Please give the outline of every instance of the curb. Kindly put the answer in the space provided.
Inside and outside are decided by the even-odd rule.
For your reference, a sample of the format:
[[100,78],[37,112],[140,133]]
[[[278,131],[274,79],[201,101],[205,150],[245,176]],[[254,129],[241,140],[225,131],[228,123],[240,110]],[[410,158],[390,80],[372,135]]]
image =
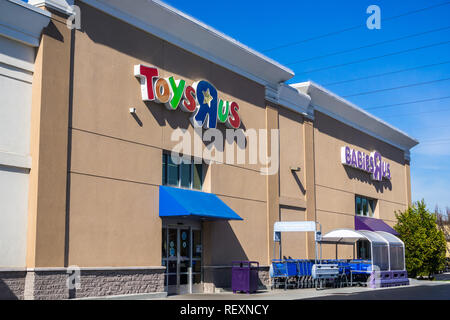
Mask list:
[[98,297],[91,297],[81,298],[69,299],[72,300],[145,300],[158,299],[162,299],[167,297],[167,292],[158,292],[154,293],[135,294],[121,295],[117,295]]

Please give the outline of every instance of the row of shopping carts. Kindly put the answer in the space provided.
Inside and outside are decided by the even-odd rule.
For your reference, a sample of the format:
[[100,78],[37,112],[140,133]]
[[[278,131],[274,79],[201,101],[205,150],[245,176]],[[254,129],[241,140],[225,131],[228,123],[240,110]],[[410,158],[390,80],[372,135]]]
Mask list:
[[[278,288],[283,287],[284,289],[291,288],[312,288],[317,286],[318,280],[313,278],[312,271],[315,260],[299,259],[274,259],[272,262],[271,274],[272,282],[272,288]],[[371,268],[371,261],[359,259],[348,260],[344,259],[327,259],[325,260],[321,260],[320,264],[329,264],[338,265],[339,271],[339,276],[335,279],[332,280],[333,285],[337,287],[347,286],[351,284],[361,284],[366,282],[370,274]]]
[[368,260],[358,259],[349,260],[345,259],[329,259],[325,260],[322,260],[321,263],[324,264],[338,264],[340,273],[343,273],[350,274],[350,271],[355,272],[364,272],[364,273],[371,270],[371,265],[372,267],[371,261]]
[[316,283],[312,276],[312,267],[314,264],[314,260],[298,259],[273,259],[272,262],[271,279],[272,277],[272,288],[280,288],[281,286],[285,289],[290,288],[310,288],[315,287]]
[[339,268],[339,273],[340,275],[339,280],[341,286],[344,282],[346,285],[366,285],[371,273],[372,269],[372,264],[370,260],[358,259],[349,260],[343,259],[329,259],[322,261],[322,263],[329,264],[337,264]]

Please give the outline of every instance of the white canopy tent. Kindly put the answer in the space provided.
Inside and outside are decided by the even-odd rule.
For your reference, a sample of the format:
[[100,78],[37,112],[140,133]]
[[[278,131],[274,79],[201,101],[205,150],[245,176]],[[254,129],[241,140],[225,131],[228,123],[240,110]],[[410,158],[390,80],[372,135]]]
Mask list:
[[335,244],[336,246],[340,244],[353,245],[359,240],[368,240],[370,243],[372,260],[371,258],[372,268],[375,264],[381,271],[394,270],[405,270],[404,259],[404,243],[395,236],[389,233],[380,231],[357,230],[345,229],[336,229],[322,236],[321,244]]
[[[281,232],[314,232],[317,240],[317,235],[322,233],[319,231],[317,231],[317,222],[313,221],[278,221],[280,222],[275,222],[274,227],[274,258],[275,256],[275,243],[278,242],[279,244],[279,250],[280,260],[282,255]],[[315,260],[317,260],[317,241],[316,244],[316,252],[315,256],[316,256]],[[321,230],[321,227],[319,223],[319,230]]]

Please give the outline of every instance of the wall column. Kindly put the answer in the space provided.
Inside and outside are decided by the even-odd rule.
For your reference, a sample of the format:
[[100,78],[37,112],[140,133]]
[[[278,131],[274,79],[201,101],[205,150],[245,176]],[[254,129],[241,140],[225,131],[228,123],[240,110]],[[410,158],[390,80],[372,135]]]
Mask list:
[[[315,166],[314,143],[314,125],[313,121],[305,118],[304,123],[304,144],[305,148],[304,152],[305,160],[305,165],[306,191],[306,215],[305,220],[310,221],[317,221],[316,210],[315,187]],[[313,259],[315,256],[315,235],[311,232],[307,232],[305,238],[306,236],[307,248],[307,253],[308,259]]]
[[69,122],[69,100],[71,45],[72,31],[66,25],[66,18],[52,10],[52,20],[43,33],[36,58],[32,92],[31,131],[30,152],[32,159],[30,175],[28,213],[27,252],[27,268],[52,267],[64,267],[65,255],[67,172]]
[[[267,243],[269,262],[268,260],[267,265],[270,265],[271,260],[277,257],[273,257],[273,248],[274,244],[273,237],[274,223],[280,220],[279,203],[279,170],[277,170],[277,173],[272,175],[267,175],[267,219],[268,245]],[[266,105],[266,113],[267,143],[267,150],[271,150],[271,129],[279,129],[278,113],[278,109],[274,106]]]
[[408,206],[411,206],[412,204],[411,187],[411,183],[410,164],[410,160],[405,160],[405,166],[406,186],[406,202]]

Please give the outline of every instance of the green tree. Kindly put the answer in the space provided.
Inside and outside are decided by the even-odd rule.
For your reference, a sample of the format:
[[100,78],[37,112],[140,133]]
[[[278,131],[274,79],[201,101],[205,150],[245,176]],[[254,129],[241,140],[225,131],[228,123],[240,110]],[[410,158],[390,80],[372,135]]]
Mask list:
[[443,270],[445,265],[446,242],[443,232],[438,229],[436,222],[436,215],[427,210],[424,200],[415,203],[405,211],[396,213],[397,223],[393,228],[400,234],[399,236],[405,244],[405,258],[406,268],[410,276],[414,278],[420,276],[431,276],[439,271]]

